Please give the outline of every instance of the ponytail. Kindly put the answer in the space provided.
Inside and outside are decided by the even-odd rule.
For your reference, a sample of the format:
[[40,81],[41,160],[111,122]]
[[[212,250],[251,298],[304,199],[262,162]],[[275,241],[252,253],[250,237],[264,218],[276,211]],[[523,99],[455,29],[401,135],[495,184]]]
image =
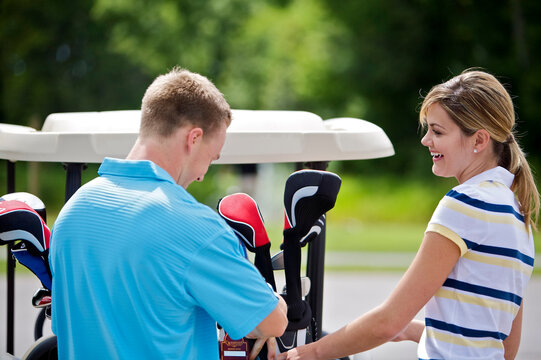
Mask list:
[[506,168],[515,175],[511,189],[516,195],[519,203],[520,209],[523,214],[526,226],[531,226],[535,231],[539,213],[539,193],[536,186],[531,169],[521,148],[511,134],[508,139],[504,142],[499,165]]

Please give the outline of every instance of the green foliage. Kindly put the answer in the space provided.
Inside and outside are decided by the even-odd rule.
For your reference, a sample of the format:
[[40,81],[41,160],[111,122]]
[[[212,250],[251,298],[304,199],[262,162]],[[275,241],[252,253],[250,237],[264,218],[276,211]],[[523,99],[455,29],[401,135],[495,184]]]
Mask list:
[[[419,144],[420,136],[417,124],[417,106],[430,87],[469,67],[480,66],[500,76],[514,97],[518,117],[517,130],[535,168],[539,169],[540,154],[536,146],[541,140],[541,117],[538,102],[541,97],[541,64],[537,59],[541,50],[540,1],[480,1],[324,0],[92,0],[47,2],[3,0],[0,4],[0,122],[23,124],[39,128],[46,116],[53,112],[128,109],[138,109],[144,91],[154,76],[178,65],[209,76],[224,93],[234,108],[308,110],[327,118],[345,116],[364,118],[382,127],[393,143],[397,155],[384,159],[342,162],[336,168],[341,171],[371,179],[374,174],[422,178],[430,177],[428,152]],[[414,214],[405,205],[422,194],[423,189],[413,187],[405,190],[404,202],[389,203],[383,198],[368,198],[369,190],[361,194],[367,200],[358,204],[344,204],[345,214],[361,211],[365,217],[385,218],[387,213],[401,214],[399,222],[406,223]],[[63,190],[56,189],[64,180],[57,165],[43,164],[39,171],[45,197],[63,198]],[[213,182],[191,186],[200,197],[219,192]],[[378,178],[381,187],[394,195],[397,188]],[[3,165],[0,169],[0,186],[5,189],[5,174]]]
[[[424,179],[403,177],[381,176],[366,177],[347,174],[341,176],[343,181],[335,206],[327,215],[327,234],[326,247],[327,251],[366,252],[417,252],[429,220],[439,201],[456,183],[453,179],[443,179],[432,176]],[[282,223],[265,225],[274,251],[278,251],[281,240]],[[541,232],[536,232],[533,237],[537,249],[541,249]]]
[[[320,1],[298,0],[283,6],[268,4],[261,7],[252,17],[247,20],[236,35],[228,40],[229,53],[223,74],[218,80],[233,107],[263,109],[301,109],[314,111],[323,116],[334,115],[334,107],[344,107],[356,95],[339,92],[340,84],[336,81],[338,75],[350,67],[352,60],[344,49],[350,39],[339,22],[328,18],[326,9]],[[361,116],[363,113],[356,113],[351,116]]]
[[241,191],[238,185],[240,181],[240,175],[234,166],[219,165],[215,165],[210,167],[202,182],[195,182],[190,185],[187,190],[199,201],[215,210],[219,200],[223,197],[229,194]]
[[418,136],[416,132],[417,106],[421,100],[420,95],[426,94],[432,86],[471,67],[482,67],[500,77],[514,96],[519,117],[518,132],[528,134],[523,140],[524,145],[531,155],[538,157],[540,152],[534,150],[541,137],[541,124],[537,102],[541,89],[541,63],[534,61],[539,57],[541,30],[538,19],[541,9],[541,3],[516,1],[498,2],[485,0],[477,1],[438,1],[418,0],[410,1],[392,0],[383,2],[375,0],[356,1],[352,0],[338,1],[327,0],[329,14],[347,27],[354,41],[348,47],[355,61],[344,75],[342,93],[359,93],[366,102],[366,118],[380,125],[388,134],[396,149],[397,156],[386,162],[386,169],[403,173],[416,168],[417,154],[414,147]]
[[222,72],[222,65],[228,52],[225,39],[230,38],[232,34],[249,15],[255,11],[261,1],[224,0],[218,1],[207,0],[193,1],[159,0],[154,1],[96,0],[92,10],[93,18],[109,27],[110,37],[106,45],[109,50],[125,57],[148,74],[155,76],[166,71],[172,67],[178,65],[214,78]]
[[[213,79],[235,108],[308,110],[327,118],[343,116],[360,117],[381,125],[395,146],[396,156],[383,160],[380,172],[418,174],[424,154],[418,145],[417,108],[421,98],[432,86],[469,67],[480,66],[498,75],[514,95],[519,120],[517,130],[523,135],[522,144],[533,159],[540,155],[535,146],[541,139],[541,124],[537,102],[541,95],[541,63],[534,61],[539,57],[541,34],[538,18],[541,12],[541,2],[512,0],[507,2],[481,1],[375,0],[356,1],[306,0],[134,0],[96,0],[40,2],[5,0],[0,5],[1,78],[0,115],[2,122],[38,125],[52,112],[138,108],[142,95],[153,77],[177,65],[199,72]],[[360,162],[351,162],[343,168],[352,171],[370,171],[370,166]]]
[[109,110],[138,107],[144,88],[148,82],[147,78],[125,58],[109,52],[103,47],[108,37],[108,29],[105,24],[94,21],[89,13],[94,3],[90,0],[76,1],[53,1],[46,4],[42,2],[5,0],[1,2],[0,23],[0,41],[2,48],[0,59],[1,88],[0,105],[0,121],[28,125],[39,128],[47,115],[54,112]]
[[342,175],[343,183],[335,206],[331,215],[345,222],[356,220],[369,223],[427,223],[439,201],[452,186],[456,185],[456,181],[429,178],[420,180],[413,180],[402,177],[375,175],[371,177],[357,177],[353,175]]

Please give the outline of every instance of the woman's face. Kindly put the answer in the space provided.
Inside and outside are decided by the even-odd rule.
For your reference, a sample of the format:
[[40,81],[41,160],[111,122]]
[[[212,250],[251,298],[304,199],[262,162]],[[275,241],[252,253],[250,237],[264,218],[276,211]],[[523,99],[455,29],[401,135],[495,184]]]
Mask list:
[[420,142],[429,149],[433,162],[432,171],[435,175],[443,177],[455,177],[461,183],[478,173],[476,168],[473,163],[474,158],[475,140],[475,136],[466,136],[458,126],[449,116],[445,110],[437,102],[429,106],[427,113],[427,132]]

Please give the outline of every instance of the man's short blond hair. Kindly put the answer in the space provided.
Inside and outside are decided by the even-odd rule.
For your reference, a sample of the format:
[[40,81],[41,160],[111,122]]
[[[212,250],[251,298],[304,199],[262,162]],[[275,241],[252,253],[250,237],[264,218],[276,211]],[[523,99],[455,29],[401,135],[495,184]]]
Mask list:
[[222,124],[230,125],[231,119],[231,110],[223,95],[210,80],[203,76],[175,66],[169,73],[158,76],[148,88],[142,100],[141,113],[141,123],[140,132],[141,136],[151,136],[155,135],[167,137],[180,127],[187,125],[192,125],[202,128],[205,133],[210,134]]

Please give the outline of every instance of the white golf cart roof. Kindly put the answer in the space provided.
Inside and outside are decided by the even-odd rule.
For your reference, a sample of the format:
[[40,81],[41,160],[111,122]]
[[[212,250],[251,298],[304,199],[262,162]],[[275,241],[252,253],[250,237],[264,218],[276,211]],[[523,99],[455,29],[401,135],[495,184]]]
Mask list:
[[[392,144],[381,128],[367,121],[353,118],[338,118],[323,120],[317,115],[309,112],[291,111],[233,110],[233,120],[227,131],[226,141],[217,164],[263,163],[272,162],[299,162],[368,159],[391,156],[395,153]],[[140,110],[117,111],[65,113],[55,113],[48,116],[41,130],[37,130],[30,127],[6,124],[0,124],[0,158],[15,161],[63,162],[70,163],[101,163],[105,157],[125,158],[135,141],[139,130],[140,118]]]

